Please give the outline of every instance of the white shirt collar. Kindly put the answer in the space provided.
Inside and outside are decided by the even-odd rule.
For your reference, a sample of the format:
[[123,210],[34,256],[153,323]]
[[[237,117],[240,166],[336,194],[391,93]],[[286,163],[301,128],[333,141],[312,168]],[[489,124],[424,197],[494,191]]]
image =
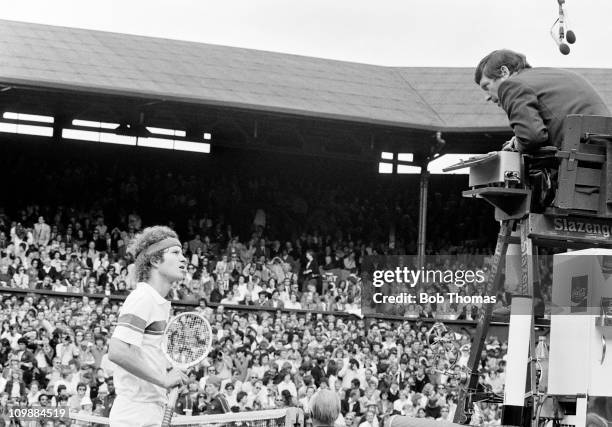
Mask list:
[[163,304],[168,303],[170,302],[160,295],[158,291],[153,288],[152,286],[145,282],[138,282],[137,286],[146,288],[148,292],[150,292],[153,296],[155,300],[158,304]]

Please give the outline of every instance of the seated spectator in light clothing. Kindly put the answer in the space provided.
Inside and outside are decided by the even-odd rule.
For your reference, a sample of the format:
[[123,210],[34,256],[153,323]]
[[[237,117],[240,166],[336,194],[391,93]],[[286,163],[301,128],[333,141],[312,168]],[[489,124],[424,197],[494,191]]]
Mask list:
[[69,398],[68,403],[70,409],[79,412],[83,411],[91,413],[92,409],[92,403],[89,396],[88,389],[87,385],[81,381],[76,388],[77,392]]
[[[296,387],[294,383],[291,378],[291,374],[289,370],[285,370],[284,373],[283,379],[278,385],[278,392],[280,393],[284,390],[288,390],[291,395],[292,396],[296,398],[297,396],[297,392]],[[281,374],[282,376],[282,371]]]
[[234,305],[238,305],[240,302],[232,290],[228,290],[225,295],[225,296],[220,302],[221,304]]
[[302,309],[302,305],[298,300],[297,302],[297,297],[295,293],[291,293],[289,296],[289,301],[285,302],[285,306],[284,304],[285,309]]

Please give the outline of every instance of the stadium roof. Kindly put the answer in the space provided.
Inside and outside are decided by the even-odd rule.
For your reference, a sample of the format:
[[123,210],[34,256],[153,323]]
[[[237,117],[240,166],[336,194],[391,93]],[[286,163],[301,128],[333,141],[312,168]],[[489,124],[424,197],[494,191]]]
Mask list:
[[[473,70],[468,68],[407,68],[378,66],[198,43],[0,20],[0,83],[7,85],[137,97],[158,97],[168,101],[254,110],[309,117],[326,118],[394,127],[462,132],[508,131],[507,119],[500,109],[484,102],[483,94],[472,81]],[[577,69],[597,87],[612,109],[612,69]]]

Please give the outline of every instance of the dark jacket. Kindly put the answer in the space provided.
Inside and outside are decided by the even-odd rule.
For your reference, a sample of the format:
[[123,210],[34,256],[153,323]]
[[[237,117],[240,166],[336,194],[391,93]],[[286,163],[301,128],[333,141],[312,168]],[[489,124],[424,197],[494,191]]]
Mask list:
[[524,152],[534,151],[543,146],[552,146],[561,147],[563,139],[563,123],[566,116],[570,114],[599,115],[610,116],[610,112],[602,98],[588,81],[576,73],[560,69],[548,68],[530,68],[513,75],[500,84],[498,92],[500,104],[508,116],[510,124],[519,143],[519,151]]
[[314,382],[317,387],[319,387],[323,378],[326,378],[326,374],[321,366],[317,365],[318,366],[313,367],[311,371],[311,375],[313,378]]
[[341,413],[344,415],[349,412],[353,412],[358,415],[361,414],[360,402],[358,401],[354,401],[352,407],[348,399],[345,399],[341,401]]
[[103,416],[108,417],[109,417],[116,396],[115,392],[104,397],[103,404],[104,407]]
[[190,393],[183,393],[179,398],[176,403],[175,408],[175,412],[182,415],[185,415],[185,409],[192,409],[192,412],[197,403],[197,396],[194,400]]
[[230,408],[228,403],[225,397],[219,392],[210,402],[207,412],[209,414],[218,414],[230,412]]
[[[19,381],[19,393],[22,398],[27,396],[27,392],[25,382],[21,381]],[[4,392],[5,391],[9,394],[9,398],[11,398],[11,395],[14,381],[11,379],[6,383]]]

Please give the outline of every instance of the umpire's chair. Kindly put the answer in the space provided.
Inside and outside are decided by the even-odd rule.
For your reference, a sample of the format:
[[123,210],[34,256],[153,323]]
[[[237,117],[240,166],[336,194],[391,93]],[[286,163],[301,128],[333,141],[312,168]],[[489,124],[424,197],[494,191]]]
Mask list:
[[449,171],[470,167],[470,190],[463,192],[464,197],[475,197],[484,199],[496,208],[495,215],[496,220],[520,219],[529,213],[560,215],[574,214],[591,217],[612,218],[612,117],[598,116],[568,115],[564,124],[564,138],[560,149],[551,146],[543,147],[534,153],[524,154],[500,151],[469,159],[443,169]]
[[555,213],[558,209],[573,211],[584,215],[608,218],[612,218],[612,117],[598,116],[570,115],[565,119],[564,130],[564,139],[560,150],[554,154],[558,162],[558,175],[556,195],[550,209]]
[[612,117],[575,115],[571,115],[566,118],[564,126],[564,138],[560,149],[550,146],[543,147],[534,153],[524,155],[525,170],[528,175],[528,185],[532,191],[530,211],[536,213],[549,212],[558,214],[560,209],[588,216],[612,217]]

